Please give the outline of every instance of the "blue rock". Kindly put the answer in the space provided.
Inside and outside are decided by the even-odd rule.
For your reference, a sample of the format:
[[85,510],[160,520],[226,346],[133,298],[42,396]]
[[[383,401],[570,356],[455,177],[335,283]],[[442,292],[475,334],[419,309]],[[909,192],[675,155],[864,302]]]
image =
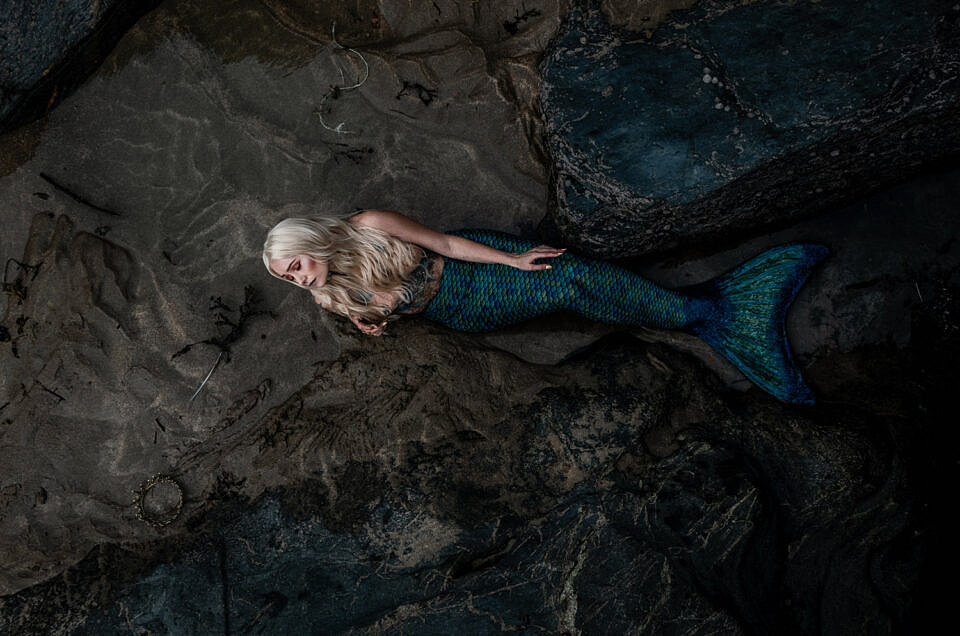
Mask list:
[[841,204],[960,151],[958,132],[960,83],[953,69],[960,61],[956,9],[942,2],[902,3],[890,0],[793,3],[720,0],[677,12],[647,35],[617,30],[596,10],[579,9],[572,11],[542,65],[541,99],[553,165],[552,194],[556,208],[553,221],[569,243],[600,256],[625,256],[671,248],[680,243],[751,231],[801,218]]
[[69,2],[54,0],[41,0],[26,2],[22,0],[0,3],[0,20],[3,36],[0,40],[0,119],[5,118],[12,108],[14,96],[29,89],[58,62],[63,58],[66,51],[87,36],[94,28],[97,21],[109,4],[88,0],[76,0]]
[[44,115],[57,103],[77,89],[98,66],[129,27],[158,4],[160,0],[14,0],[0,3],[0,132],[7,132]]

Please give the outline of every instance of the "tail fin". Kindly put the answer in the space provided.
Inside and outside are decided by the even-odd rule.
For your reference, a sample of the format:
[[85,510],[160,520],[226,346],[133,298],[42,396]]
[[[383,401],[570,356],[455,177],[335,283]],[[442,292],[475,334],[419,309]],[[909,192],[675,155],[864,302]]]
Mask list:
[[786,312],[814,266],[827,255],[828,249],[824,246],[809,244],[793,244],[770,249],[725,275],[707,283],[713,293],[711,314],[692,324],[689,329],[742,371],[754,384],[782,401],[801,404],[814,404],[813,391],[806,385],[793,361],[785,330]]

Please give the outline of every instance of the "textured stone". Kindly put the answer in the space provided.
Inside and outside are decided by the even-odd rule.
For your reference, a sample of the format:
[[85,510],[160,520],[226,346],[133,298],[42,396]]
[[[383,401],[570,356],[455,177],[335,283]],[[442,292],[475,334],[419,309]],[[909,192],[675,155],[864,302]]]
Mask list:
[[[238,631],[256,626],[269,633],[329,631],[447,633],[461,629],[483,634],[509,628],[577,632],[842,632],[866,624],[873,633],[899,633],[913,599],[925,517],[908,494],[918,475],[904,465],[902,452],[863,410],[844,408],[804,413],[767,400],[722,400],[690,361],[666,349],[647,349],[614,340],[552,370],[537,372],[505,355],[468,347],[449,351],[467,377],[479,363],[501,400],[481,403],[456,392],[459,379],[435,374],[425,383],[415,370],[427,360],[449,373],[457,368],[435,357],[454,343],[414,328],[414,338],[385,343],[374,368],[366,355],[318,369],[312,380],[264,418],[237,422],[229,435],[209,438],[179,468],[178,478],[193,485],[219,471],[218,496],[229,500],[212,508],[194,507],[186,523],[136,550],[109,548],[87,558],[67,576],[3,599],[6,626],[39,628],[52,618],[80,633],[112,632],[125,628],[178,632]],[[248,503],[227,493],[253,492],[258,468],[285,476],[283,490]],[[651,454],[650,437],[665,426],[675,448],[659,456]],[[363,388],[379,374],[383,387]],[[473,395],[487,395],[488,385],[475,387]],[[651,353],[660,359],[660,371],[649,363]]]
[[30,2],[13,0],[0,6],[0,112],[1,131],[11,128],[8,119],[24,98],[26,93],[61,62],[68,51],[90,34],[114,2],[102,2],[91,0],[78,0],[71,2],[44,1]]
[[[316,306],[272,282],[257,257],[266,230],[280,218],[374,207],[396,208],[439,228],[481,225],[530,232],[543,214],[543,167],[526,144],[515,106],[502,95],[486,51],[460,30],[478,21],[462,10],[437,26],[433,7],[416,21],[407,16],[395,30],[397,44],[353,54],[329,43],[310,43],[311,58],[304,60],[304,43],[297,39],[285,64],[277,65],[282,52],[273,48],[267,65],[251,55],[224,63],[216,44],[204,49],[194,37],[200,17],[194,4],[174,2],[159,8],[129,33],[93,79],[51,113],[34,156],[3,179],[0,192],[7,225],[0,237],[1,253],[29,267],[8,263],[7,282],[27,289],[22,302],[12,293],[3,320],[0,387],[6,459],[1,487],[12,487],[0,525],[4,566],[0,586],[5,593],[53,575],[97,544],[149,529],[131,526],[130,494],[150,475],[171,467],[189,444],[275,405],[270,395],[290,393],[288,381],[261,370],[282,368],[291,351],[310,351],[311,363],[335,359],[340,352],[336,320],[316,317]],[[517,18],[513,5],[503,7],[478,41],[527,57],[558,19],[549,4],[510,32],[501,25]],[[206,13],[236,34],[283,28],[268,8],[254,2],[244,12]],[[371,73],[362,87],[322,101],[332,85],[344,85],[363,73],[362,55]],[[90,443],[96,454],[76,453],[77,434]],[[189,399],[222,354],[215,371],[196,400]],[[320,109],[325,119],[349,132],[327,131],[316,114]],[[46,493],[46,506],[33,506],[38,493]]]
[[687,11],[674,11],[647,35],[610,27],[600,10],[573,11],[544,62],[541,95],[552,163],[552,224],[573,246],[604,257],[636,255],[734,235],[742,237],[838,206],[956,154],[960,148],[958,98],[960,94],[960,13],[946,2],[903,3],[892,1],[803,3],[743,2],[702,2]]
[[[313,18],[309,2],[165,3],[134,27],[92,79],[50,113],[31,159],[24,154],[0,180],[0,255],[9,258],[0,350],[0,633],[230,632],[493,633],[508,629],[557,633],[927,633],[950,591],[936,575],[953,537],[947,522],[955,475],[955,362],[960,352],[960,219],[954,211],[960,185],[955,167],[722,251],[675,251],[667,261],[624,263],[669,286],[706,280],[773,244],[797,240],[826,242],[833,252],[796,301],[787,329],[820,402],[814,409],[787,408],[730,376],[716,377],[713,353],[676,334],[610,331],[569,316],[549,317],[489,335],[457,334],[411,318],[390,324],[383,339],[366,338],[264,273],[257,254],[266,228],[281,217],[369,206],[394,207],[440,229],[471,225],[530,234],[547,209],[547,170],[535,143],[536,58],[561,21],[558,3],[436,2],[418,12],[398,3],[329,3]],[[170,474],[184,488],[183,510],[175,522],[158,529],[137,518],[133,492],[156,473]],[[335,18],[339,42],[362,53],[371,77],[356,91],[332,92],[362,71],[363,63],[327,38]],[[316,112],[351,132],[339,135],[320,126]]]
[[100,64],[127,29],[158,4],[160,0],[11,0],[0,5],[0,118],[0,133],[5,133],[40,117],[45,117],[53,107],[74,91]]
[[648,0],[601,0],[600,6],[604,14],[612,25],[625,28],[630,30],[646,32],[648,38],[651,31],[674,10],[688,8],[696,4],[698,0],[661,0],[652,2]]

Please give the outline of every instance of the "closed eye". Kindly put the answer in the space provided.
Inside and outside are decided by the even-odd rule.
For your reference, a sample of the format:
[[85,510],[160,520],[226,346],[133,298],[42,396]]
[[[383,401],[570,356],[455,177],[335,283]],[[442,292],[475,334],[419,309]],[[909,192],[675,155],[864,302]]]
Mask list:
[[[295,261],[291,261],[286,270],[286,272],[290,272],[291,270],[295,271],[300,269],[300,263],[299,259]],[[289,281],[293,281],[293,277],[285,273],[282,278]]]

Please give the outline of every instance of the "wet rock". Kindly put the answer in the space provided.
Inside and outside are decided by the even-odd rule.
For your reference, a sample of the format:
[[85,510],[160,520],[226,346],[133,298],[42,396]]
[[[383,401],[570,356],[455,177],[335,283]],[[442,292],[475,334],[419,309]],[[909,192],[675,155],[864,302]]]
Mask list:
[[[851,207],[717,253],[678,252],[668,262],[635,264],[656,280],[679,286],[710,278],[777,241],[828,242],[833,254],[798,298],[788,327],[820,405],[793,409],[710,371],[711,352],[677,353],[693,344],[670,334],[614,332],[568,317],[550,317],[492,335],[457,334],[412,318],[391,324],[384,338],[368,339],[263,273],[257,254],[267,227],[282,217],[361,207],[393,207],[438,228],[478,225],[531,234],[547,206],[545,171],[538,149],[523,139],[535,131],[536,61],[564,11],[558,2],[440,2],[406,13],[409,2],[335,5],[269,1],[211,5],[181,0],[166,3],[132,28],[94,78],[51,113],[36,151],[0,180],[5,223],[0,249],[8,262],[0,343],[0,633],[105,633],[146,628],[156,632],[482,632],[508,629],[570,633],[652,631],[748,633],[922,632],[931,608],[949,606],[934,574],[951,538],[945,523],[957,447],[952,421],[959,289],[955,171],[929,176]],[[183,490],[182,510],[172,523],[158,528],[138,518],[135,496],[158,472],[173,477]],[[176,488],[144,503],[158,518],[176,506]],[[623,17],[630,3],[606,2]]]
[[696,0],[660,0],[656,2],[647,2],[643,0],[601,0],[600,7],[604,14],[612,25],[636,31],[648,32],[653,29],[674,10],[689,8],[696,4]]
[[0,38],[0,133],[5,133],[47,114],[54,106],[72,93],[100,64],[116,43],[137,20],[159,4],[160,0],[104,0],[68,0],[70,1],[6,2],[0,9],[0,26],[4,37]]
[[956,9],[942,2],[902,3],[884,1],[804,4],[704,2],[686,11],[674,11],[647,35],[611,26],[601,11],[582,9],[572,12],[544,63],[541,96],[552,164],[552,228],[581,250],[605,257],[635,255],[721,238],[742,237],[835,207],[937,163],[957,152],[960,43]]
[[[653,349],[670,373],[650,368],[642,348],[620,338],[540,375],[535,387],[519,383],[530,367],[505,356],[460,349],[456,359],[491,363],[484,377],[513,376],[496,390],[501,400],[482,405],[459,394],[457,407],[426,411],[419,427],[405,417],[420,399],[382,400],[417,363],[379,389],[354,389],[381,408],[360,410],[337,387],[371,371],[360,361],[325,369],[288,401],[297,415],[284,408],[239,426],[246,431],[217,447],[223,471],[249,477],[245,484],[227,478],[214,507],[192,509],[188,535],[173,527],[159,542],[97,551],[63,577],[4,598],[4,624],[12,628],[37,627],[47,620],[41,604],[51,597],[84,599],[61,608],[78,633],[101,633],[125,628],[197,632],[259,628],[269,632],[333,630],[378,633],[386,629],[436,634],[466,627],[478,632],[516,628],[576,633],[637,630],[811,633],[846,631],[867,621],[874,633],[898,633],[915,620],[916,569],[929,542],[922,504],[910,494],[920,474],[906,465],[898,420],[838,406],[815,411],[786,407],[763,396],[745,400],[723,398],[692,361],[666,349]],[[687,422],[672,426],[676,449],[658,458],[645,450],[645,438],[683,405],[690,407]],[[254,472],[240,465],[259,453],[261,467],[289,474],[281,488],[246,502]],[[178,478],[194,484],[214,467],[183,464]],[[455,391],[456,382],[438,376],[426,385],[433,396]],[[336,432],[348,421],[357,432],[355,444]],[[480,406],[486,414],[461,417]],[[405,359],[388,353],[391,366]]]

